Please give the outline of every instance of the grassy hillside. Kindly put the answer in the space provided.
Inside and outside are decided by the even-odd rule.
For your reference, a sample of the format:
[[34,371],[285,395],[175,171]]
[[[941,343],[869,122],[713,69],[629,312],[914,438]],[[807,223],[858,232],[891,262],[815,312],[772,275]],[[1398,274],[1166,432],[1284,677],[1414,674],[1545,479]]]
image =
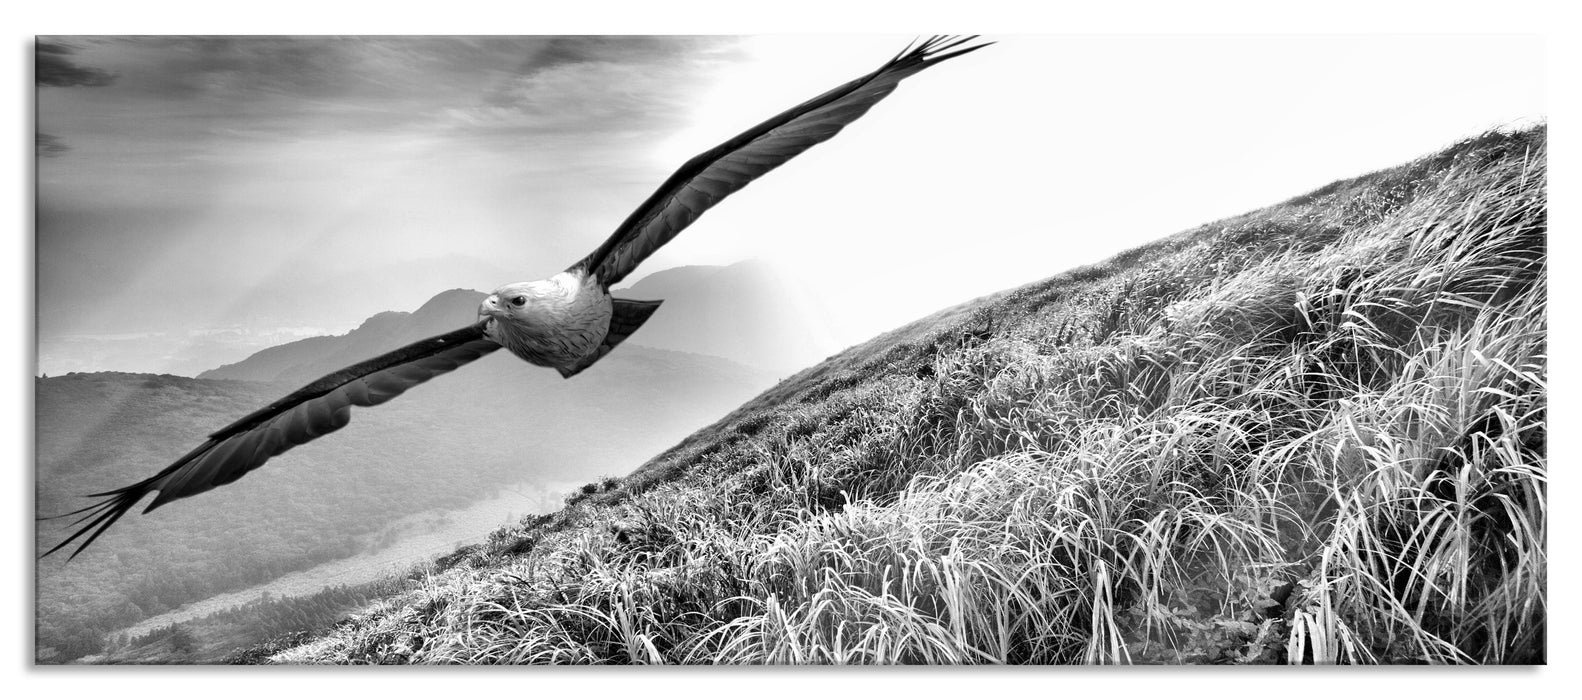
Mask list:
[[1260,211],[1187,231],[1105,262],[953,308],[870,341],[795,376],[620,480],[591,485],[559,514],[533,519],[442,561],[406,588],[273,661],[298,663],[1534,663],[1546,658],[1546,134],[1542,129],[1479,137],[1408,165],[1335,184]]

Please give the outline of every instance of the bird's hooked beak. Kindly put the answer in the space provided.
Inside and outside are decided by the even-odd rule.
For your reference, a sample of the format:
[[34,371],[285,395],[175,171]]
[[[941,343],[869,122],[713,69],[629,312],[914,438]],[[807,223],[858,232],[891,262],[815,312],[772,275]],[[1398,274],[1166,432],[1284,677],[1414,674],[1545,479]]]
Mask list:
[[478,312],[478,320],[482,321],[499,316],[499,300],[497,295],[491,294],[484,300],[480,304]]

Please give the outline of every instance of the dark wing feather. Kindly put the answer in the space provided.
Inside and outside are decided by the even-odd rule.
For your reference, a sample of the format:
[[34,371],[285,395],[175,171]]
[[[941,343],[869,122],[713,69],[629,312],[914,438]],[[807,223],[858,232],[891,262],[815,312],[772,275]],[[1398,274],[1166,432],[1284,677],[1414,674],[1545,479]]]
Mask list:
[[144,513],[175,499],[191,496],[235,481],[274,456],[345,426],[349,422],[351,406],[373,406],[388,401],[414,386],[491,353],[501,346],[483,336],[482,323],[429,338],[325,376],[211,434],[208,440],[154,476],[122,488],[90,495],[104,500],[69,514],[87,513],[72,524],[83,526],[43,555],[47,556],[80,538],[87,537],[71,555],[75,557],[149,493],[159,491]]
[[792,108],[689,160],[659,187],[598,249],[569,269],[592,271],[606,288],[619,282],[646,258],[724,198],[816,144],[829,139],[893,91],[902,79],[940,62],[989,45],[961,46],[976,37],[954,38],[934,37],[901,53],[875,71]]

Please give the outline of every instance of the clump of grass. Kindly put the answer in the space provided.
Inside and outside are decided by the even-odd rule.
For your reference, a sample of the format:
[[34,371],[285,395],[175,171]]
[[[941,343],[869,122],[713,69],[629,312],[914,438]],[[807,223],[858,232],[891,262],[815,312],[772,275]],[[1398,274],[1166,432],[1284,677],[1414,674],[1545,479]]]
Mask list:
[[1532,663],[1544,660],[1546,608],[1546,164],[1544,131],[1486,135],[1402,168],[1340,183],[1281,205],[1189,232],[1098,265],[942,312],[805,371],[616,484],[595,484],[560,513],[499,534],[484,548],[418,577],[412,589],[276,661],[356,663]]

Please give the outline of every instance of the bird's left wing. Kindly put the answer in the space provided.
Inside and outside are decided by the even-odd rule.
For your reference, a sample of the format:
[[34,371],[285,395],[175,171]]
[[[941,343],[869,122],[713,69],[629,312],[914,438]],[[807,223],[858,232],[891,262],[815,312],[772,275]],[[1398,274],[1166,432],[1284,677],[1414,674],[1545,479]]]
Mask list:
[[689,160],[659,187],[599,248],[569,269],[591,271],[607,289],[621,280],[646,258],[725,197],[816,144],[829,139],[893,91],[901,80],[933,65],[989,45],[962,46],[976,37],[954,38],[934,37],[902,52],[876,70],[788,110]]
[[112,491],[90,495],[104,500],[67,515],[86,513],[73,524],[86,524],[42,556],[47,556],[80,538],[87,537],[71,555],[75,557],[146,495],[158,491],[145,513],[175,499],[187,497],[233,482],[276,455],[341,428],[349,422],[351,406],[373,406],[388,401],[416,385],[493,352],[501,346],[483,336],[484,325],[480,323],[421,341],[329,374],[211,434],[208,440],[153,477]]

